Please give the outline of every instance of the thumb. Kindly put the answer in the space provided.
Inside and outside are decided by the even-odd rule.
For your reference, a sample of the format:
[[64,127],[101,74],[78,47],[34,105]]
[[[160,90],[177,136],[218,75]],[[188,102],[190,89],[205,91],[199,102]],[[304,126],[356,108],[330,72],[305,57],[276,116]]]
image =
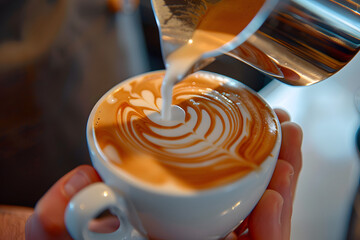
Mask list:
[[72,197],[79,191],[90,184],[101,180],[95,169],[90,166],[84,165],[76,168],[64,176],[53,185],[39,201],[36,206],[34,214],[29,218],[26,224],[25,233],[27,240],[44,239],[71,239],[67,232],[64,221],[64,215],[66,207]]

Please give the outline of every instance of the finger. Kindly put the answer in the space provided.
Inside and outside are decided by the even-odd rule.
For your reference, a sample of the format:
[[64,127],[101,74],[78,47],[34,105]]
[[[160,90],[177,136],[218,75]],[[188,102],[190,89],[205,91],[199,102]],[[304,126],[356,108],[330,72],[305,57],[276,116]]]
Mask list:
[[302,161],[301,152],[302,132],[299,126],[293,123],[286,122],[282,124],[282,144],[280,152],[278,161],[272,178],[269,184],[268,188],[273,190],[279,193],[282,197],[284,201],[281,219],[283,239],[290,239],[291,219],[293,207],[293,202],[297,183],[299,174],[301,169]]
[[115,216],[107,216],[99,219],[95,219],[89,222],[89,230],[93,232],[100,233],[110,233],[115,231],[119,228],[120,224],[120,223],[119,219]]
[[281,124],[282,130],[282,143],[279,155],[279,159],[281,159],[287,162],[293,166],[294,170],[293,182],[292,187],[292,194],[294,195],[298,179],[302,166],[302,158],[301,147],[303,134],[301,128],[297,124],[290,122],[286,122]]
[[246,235],[245,233],[247,232],[248,228],[248,224],[249,216],[245,218],[241,223],[234,231],[234,232],[237,236]]
[[283,197],[277,192],[269,189],[265,191],[265,192],[259,202],[255,208],[252,212],[249,218],[249,231],[250,239],[255,240],[265,240],[263,239],[272,240],[277,240],[281,239],[282,234],[281,227],[281,216],[283,205]]
[[229,234],[224,240],[238,240],[238,239],[235,233],[233,232]]
[[280,122],[281,123],[285,122],[290,121],[290,117],[288,113],[284,110],[280,109],[276,109],[274,110]]
[[64,213],[67,205],[72,196],[85,187],[95,182],[102,181],[95,170],[91,166],[83,165],[75,169],[67,174],[55,183],[40,200],[35,207],[35,212],[28,220],[26,226],[26,239],[30,240],[35,239],[70,239],[70,237],[67,233],[64,221]]
[[290,239],[291,221],[292,212],[293,208],[293,195],[291,190],[293,182],[294,170],[293,166],[289,163],[283,160],[278,160],[273,176],[269,184],[268,189],[271,189],[277,192],[282,196],[283,200],[283,205],[281,217],[282,233],[282,239]]

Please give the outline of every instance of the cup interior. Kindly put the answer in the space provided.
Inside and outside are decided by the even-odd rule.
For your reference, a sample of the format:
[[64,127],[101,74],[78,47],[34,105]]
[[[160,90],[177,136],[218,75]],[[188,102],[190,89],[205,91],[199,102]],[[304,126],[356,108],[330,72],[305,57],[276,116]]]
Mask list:
[[[244,87],[260,99],[274,116],[276,120],[276,124],[278,131],[274,147],[268,157],[263,161],[258,169],[235,181],[224,185],[204,190],[188,191],[166,191],[155,186],[136,179],[126,172],[122,170],[106,158],[105,154],[100,149],[96,141],[96,137],[93,131],[94,116],[99,106],[108,96],[122,85],[128,82],[146,75],[154,73],[163,73],[165,70],[160,70],[136,76],[119,83],[102,96],[91,111],[87,124],[87,141],[92,163],[106,182],[107,176],[111,176],[129,184],[133,187],[141,190],[163,195],[178,196],[208,195],[217,194],[222,191],[225,192],[230,191],[235,188],[248,185],[252,182],[256,181],[260,178],[270,178],[267,176],[271,176],[275,166],[279,152],[281,143],[281,131],[280,124],[273,109],[271,108],[261,96],[254,91],[243,84],[233,79],[214,73],[209,73],[204,71],[200,71],[207,74],[211,74],[229,80],[233,84],[240,87]],[[264,179],[264,181],[268,181],[269,180]]]

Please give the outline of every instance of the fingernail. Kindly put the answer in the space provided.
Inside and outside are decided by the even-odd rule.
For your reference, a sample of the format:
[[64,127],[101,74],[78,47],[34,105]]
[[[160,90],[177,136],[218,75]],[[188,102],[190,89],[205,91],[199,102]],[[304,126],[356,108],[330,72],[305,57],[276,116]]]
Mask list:
[[295,173],[293,169],[289,172],[289,175],[288,176],[290,185],[291,185],[293,180],[294,176]]
[[292,190],[294,187],[294,174],[295,174],[294,170],[293,170],[289,172],[288,179],[289,189],[288,187],[289,194],[291,199],[293,199],[293,194]]
[[71,176],[64,186],[64,190],[67,196],[70,198],[82,189],[91,183],[91,182],[88,176],[83,171],[79,170]]
[[275,208],[276,208],[277,218],[277,222],[280,226],[281,224],[281,218],[282,214],[283,204],[284,203],[282,199],[280,202],[279,200],[276,204]]

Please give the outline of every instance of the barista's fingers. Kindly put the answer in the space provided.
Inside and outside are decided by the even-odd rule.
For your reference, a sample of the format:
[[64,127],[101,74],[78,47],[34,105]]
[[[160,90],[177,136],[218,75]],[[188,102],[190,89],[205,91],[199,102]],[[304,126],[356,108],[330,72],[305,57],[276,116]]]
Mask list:
[[89,230],[93,232],[102,233],[110,233],[115,231],[119,228],[120,224],[120,223],[119,219],[115,216],[111,216],[113,215],[109,216],[103,217],[99,219],[95,219],[89,222]]
[[79,191],[90,184],[101,180],[95,169],[90,166],[84,165],[78,167],[67,174],[57,181],[38,202],[35,208],[35,213],[28,219],[25,231],[27,240],[38,239],[70,239],[70,237],[67,233],[64,221],[64,213],[67,205],[72,196],[73,196]]
[[276,109],[274,110],[280,122],[281,123],[290,121],[290,117],[288,113],[284,110],[280,109]]
[[273,190],[267,189],[257,205],[250,215],[248,225],[249,232],[248,232],[247,236],[240,237],[239,239],[264,240],[278,240],[282,239],[282,231],[281,218],[283,207],[284,200],[281,195],[277,192]]
[[294,170],[293,183],[291,187],[291,192],[294,196],[298,179],[302,166],[302,156],[301,149],[303,134],[301,128],[296,124],[292,122],[286,122],[281,124],[282,130],[282,143],[279,155],[279,159],[281,159],[291,164]]
[[281,216],[282,234],[282,239],[290,239],[291,219],[292,214],[293,196],[291,189],[294,184],[293,178],[294,174],[294,170],[293,166],[289,163],[283,160],[278,160],[273,176],[267,189],[271,189],[277,192],[282,196],[283,200],[283,207]]
[[302,132],[299,126],[293,123],[286,122],[282,124],[282,146],[280,152],[279,159],[276,166],[273,176],[269,184],[268,188],[273,190],[279,193],[282,197],[284,201],[281,219],[282,229],[282,239],[290,239],[291,220],[292,212],[293,201],[298,178],[302,163],[301,152]]
[[235,233],[233,232],[232,232],[227,236],[226,237],[224,240],[238,240],[238,239]]

